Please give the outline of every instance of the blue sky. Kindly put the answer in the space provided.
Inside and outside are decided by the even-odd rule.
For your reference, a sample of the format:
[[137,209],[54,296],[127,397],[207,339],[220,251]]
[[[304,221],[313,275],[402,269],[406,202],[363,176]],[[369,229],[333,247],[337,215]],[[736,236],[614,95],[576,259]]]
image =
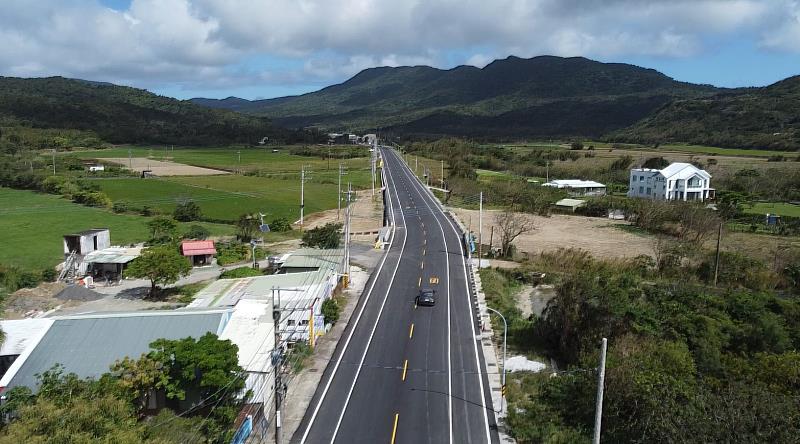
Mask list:
[[5,0],[0,26],[0,75],[28,77],[56,75],[106,81],[138,87],[177,98],[238,96],[251,99],[300,94],[341,82],[367,67],[424,64],[446,69],[465,63],[481,67],[492,60],[512,55],[530,57],[538,55],[583,56],[600,61],[629,63],[656,69],[678,80],[729,87],[766,85],[800,72],[800,0],[428,0],[178,0]]

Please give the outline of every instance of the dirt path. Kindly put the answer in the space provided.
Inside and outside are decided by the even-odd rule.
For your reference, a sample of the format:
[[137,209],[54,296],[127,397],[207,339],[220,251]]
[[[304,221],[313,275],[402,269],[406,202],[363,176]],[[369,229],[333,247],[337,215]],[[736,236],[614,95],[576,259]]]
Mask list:
[[[585,250],[600,258],[630,258],[642,255],[653,255],[653,240],[649,237],[624,231],[614,225],[627,225],[627,221],[618,221],[602,218],[566,215],[553,215],[549,217],[527,215],[537,227],[534,231],[522,235],[513,242],[519,251],[533,254],[565,248],[577,248]],[[472,228],[473,233],[477,231],[479,213],[475,210],[456,209],[454,211],[465,225]],[[483,224],[483,243],[488,244],[490,240],[492,227],[495,223],[495,215],[498,211],[484,211]],[[493,246],[497,249],[500,245],[499,227],[494,226]]]
[[101,160],[104,161],[115,163],[137,172],[141,172],[144,170],[150,170],[154,176],[192,176],[219,175],[230,174],[230,172],[215,169],[199,167],[179,163],[162,161],[146,158],[137,157],[135,158],[105,158]]

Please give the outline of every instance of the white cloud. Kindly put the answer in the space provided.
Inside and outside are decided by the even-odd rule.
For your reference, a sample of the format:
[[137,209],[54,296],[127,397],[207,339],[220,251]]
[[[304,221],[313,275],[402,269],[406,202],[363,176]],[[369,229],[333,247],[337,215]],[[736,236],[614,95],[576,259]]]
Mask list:
[[[748,36],[770,50],[800,52],[800,3],[796,0],[334,0],[133,0],[125,12],[105,8],[96,0],[4,0],[0,24],[0,74],[24,76],[59,75],[105,80],[148,87],[174,83],[215,89],[264,83],[280,84],[340,80],[369,66],[411,64],[441,65],[453,62],[453,53],[464,54],[461,62],[482,67],[494,58],[511,54],[526,57],[542,54],[612,58],[634,56],[691,57],[706,52],[705,40]],[[262,56],[298,61],[295,67],[266,69],[250,67],[246,61]]]

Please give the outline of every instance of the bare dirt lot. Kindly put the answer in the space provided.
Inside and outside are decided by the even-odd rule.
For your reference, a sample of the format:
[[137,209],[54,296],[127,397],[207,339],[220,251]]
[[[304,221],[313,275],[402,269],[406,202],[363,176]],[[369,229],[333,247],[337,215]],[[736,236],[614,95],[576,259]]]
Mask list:
[[[602,218],[593,218],[581,216],[557,215],[546,217],[527,215],[533,222],[536,229],[517,238],[513,243],[519,251],[531,254],[538,254],[545,251],[552,251],[562,248],[577,248],[585,250],[599,258],[630,258],[642,255],[654,256],[652,238],[627,232],[614,225],[628,225],[627,221],[619,221]],[[465,226],[471,226],[473,232],[477,232],[479,214],[476,210],[453,209]],[[495,223],[495,215],[498,211],[484,211],[483,224],[483,243],[488,244],[492,227]],[[496,249],[500,244],[499,228],[495,225],[493,244]]]
[[162,161],[146,158],[136,157],[138,158],[104,158],[103,160],[121,165],[137,172],[141,172],[145,170],[150,170],[154,176],[197,176],[230,174],[230,172],[215,169],[199,167],[179,163]]
[[[376,193],[374,202],[370,190],[358,191],[356,201],[352,204],[351,231],[354,240],[375,239],[373,232],[380,230],[383,222],[383,204],[380,194]],[[307,217],[305,221],[305,228],[308,229],[324,225],[331,222],[343,222],[345,213],[343,207],[341,213],[337,219],[337,210],[334,209],[315,213]]]

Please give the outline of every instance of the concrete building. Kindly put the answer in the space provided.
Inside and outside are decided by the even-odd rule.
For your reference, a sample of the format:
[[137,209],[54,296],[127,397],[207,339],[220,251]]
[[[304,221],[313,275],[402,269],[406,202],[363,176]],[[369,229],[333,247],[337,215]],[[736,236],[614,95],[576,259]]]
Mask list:
[[65,266],[69,266],[74,267],[76,275],[84,275],[86,272],[87,264],[84,260],[86,256],[93,252],[111,247],[110,234],[109,228],[94,228],[89,230],[63,236],[63,250],[65,261]]
[[312,342],[319,336],[325,333],[325,325],[321,310],[322,303],[332,296],[339,283],[340,274],[330,268],[322,268],[316,271],[310,271],[234,279],[222,279],[214,282],[196,294],[194,300],[189,306],[193,308],[208,307],[235,307],[243,301],[257,301],[261,303],[274,304],[281,313],[281,322],[279,326],[282,341],[294,342],[305,341]]
[[715,190],[710,185],[711,176],[708,172],[688,163],[673,163],[661,170],[641,168],[631,169],[628,197],[645,198],[663,200],[703,201],[715,198]]
[[543,186],[551,187],[566,190],[571,196],[602,196],[606,194],[606,186],[598,182],[592,181],[572,179],[553,180],[542,185]]
[[325,268],[331,268],[340,273],[344,273],[344,249],[324,249],[302,248],[282,256],[279,260],[279,273],[294,273],[312,271],[316,271]]
[[200,266],[211,265],[213,258],[217,252],[213,241],[205,240],[184,240],[181,244],[181,254],[189,259],[193,266]]

